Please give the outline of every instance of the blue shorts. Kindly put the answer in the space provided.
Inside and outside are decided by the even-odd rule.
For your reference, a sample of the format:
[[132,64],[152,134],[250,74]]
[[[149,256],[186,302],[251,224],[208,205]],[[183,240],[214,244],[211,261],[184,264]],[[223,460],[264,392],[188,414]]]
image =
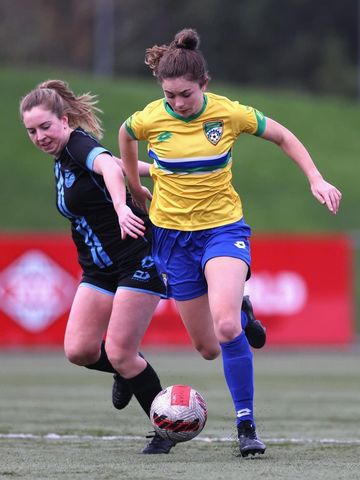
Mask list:
[[251,261],[249,239],[251,232],[250,227],[241,219],[240,221],[230,224],[214,228],[190,232],[153,227],[153,257],[158,271],[163,279],[167,289],[167,295],[177,300],[189,300],[205,294],[208,290],[204,272],[206,262],[212,258],[219,257],[230,257],[242,259],[249,267],[247,279],[250,277],[250,265]]

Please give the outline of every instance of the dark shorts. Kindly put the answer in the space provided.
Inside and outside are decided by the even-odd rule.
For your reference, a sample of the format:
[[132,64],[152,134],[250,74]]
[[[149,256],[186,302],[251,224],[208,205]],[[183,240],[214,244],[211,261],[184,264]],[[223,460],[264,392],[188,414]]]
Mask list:
[[166,289],[164,283],[158,273],[152,256],[146,251],[142,251],[130,255],[128,259],[123,260],[115,267],[104,269],[98,271],[84,272],[80,284],[88,286],[107,294],[114,295],[117,289],[119,288],[157,295],[162,298],[166,298]]
[[[182,301],[198,297],[206,293],[208,289],[204,271],[206,262],[215,257],[231,257],[240,259],[249,266],[247,279],[251,276],[250,266],[251,262],[249,238],[251,234],[251,228],[242,219],[237,222],[214,228],[190,232],[166,229],[153,226],[153,256],[159,272],[166,283],[168,296]],[[219,279],[222,273],[219,272]]]

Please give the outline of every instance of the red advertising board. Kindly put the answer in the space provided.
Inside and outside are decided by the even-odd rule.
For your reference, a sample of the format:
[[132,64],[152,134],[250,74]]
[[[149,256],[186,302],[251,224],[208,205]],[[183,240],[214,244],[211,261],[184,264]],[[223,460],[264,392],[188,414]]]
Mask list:
[[263,320],[268,329],[269,344],[278,345],[344,345],[352,342],[354,333],[352,250],[349,238],[342,236],[298,236],[263,236],[255,238],[252,249],[253,257],[252,267],[254,274],[247,286],[256,310],[257,316]]
[[21,235],[0,235],[0,347],[37,346],[55,346],[62,345],[65,327],[70,306],[77,286],[80,273],[75,249],[70,238],[62,234],[44,234],[38,235],[25,234]]
[[[268,346],[290,346],[349,345],[354,339],[352,284],[352,246],[346,236],[291,235],[255,236],[252,241],[252,276],[246,285],[246,293],[250,294],[256,315],[267,326]],[[16,234],[18,235],[0,235],[0,348],[36,347],[62,347],[64,332],[69,310],[80,276],[75,249],[70,238],[63,234]],[[143,342],[147,345],[168,345],[189,346],[190,341],[178,315],[173,300],[162,300],[158,307]]]

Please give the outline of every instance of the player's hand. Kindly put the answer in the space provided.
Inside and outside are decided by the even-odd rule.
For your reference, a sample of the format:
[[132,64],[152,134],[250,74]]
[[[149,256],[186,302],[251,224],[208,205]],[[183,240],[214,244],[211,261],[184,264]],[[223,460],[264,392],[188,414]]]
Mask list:
[[127,234],[133,238],[136,238],[144,236],[145,230],[144,221],[140,218],[135,215],[132,211],[126,204],[122,204],[116,209],[118,217],[120,227],[121,231],[121,239],[124,240]]
[[311,182],[311,190],[316,199],[322,204],[328,208],[331,213],[335,214],[338,212],[342,196],[341,192],[337,188],[326,181],[321,177],[319,177]]
[[151,201],[152,197],[152,195],[150,191],[145,187],[144,186],[140,186],[140,188],[136,189],[130,189],[133,202],[134,206],[141,209],[142,210],[148,214],[148,210],[147,201]]

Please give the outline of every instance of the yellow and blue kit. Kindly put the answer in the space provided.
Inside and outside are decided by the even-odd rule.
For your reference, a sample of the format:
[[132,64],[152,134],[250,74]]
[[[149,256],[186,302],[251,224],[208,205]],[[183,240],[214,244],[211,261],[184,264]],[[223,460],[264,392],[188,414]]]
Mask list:
[[[195,115],[185,118],[175,113],[164,99],[153,102],[127,119],[126,124],[127,131],[134,140],[146,140],[148,144],[148,154],[153,161],[151,175],[154,181],[153,197],[150,208],[150,219],[154,225],[153,256],[159,272],[166,284],[168,296],[180,301],[187,301],[205,294],[208,288],[204,272],[206,263],[214,257],[232,257],[240,259],[248,265],[250,274],[250,247],[248,239],[251,234],[250,228],[244,221],[241,201],[231,182],[232,149],[235,141],[243,133],[261,136],[265,129],[266,121],[264,115],[255,109],[212,93],[206,93],[204,97],[203,108]],[[244,330],[239,336],[228,342],[221,343],[225,376],[234,404],[237,425],[246,420],[254,425],[253,404],[253,370],[252,355]],[[245,313],[245,320],[241,319],[244,329],[248,320]]]
[[164,228],[187,231],[194,231],[217,227],[238,221],[243,217],[241,200],[231,183],[232,147],[237,138],[243,133],[261,136],[265,129],[265,116],[254,108],[242,105],[238,102],[212,93],[205,93],[202,109],[195,115],[185,118],[175,113],[163,98],[151,103],[127,119],[126,126],[128,133],[136,140],[146,140],[148,144],[148,155],[153,161],[151,168],[151,175],[154,181],[153,198],[150,209],[150,217],[154,225]]

